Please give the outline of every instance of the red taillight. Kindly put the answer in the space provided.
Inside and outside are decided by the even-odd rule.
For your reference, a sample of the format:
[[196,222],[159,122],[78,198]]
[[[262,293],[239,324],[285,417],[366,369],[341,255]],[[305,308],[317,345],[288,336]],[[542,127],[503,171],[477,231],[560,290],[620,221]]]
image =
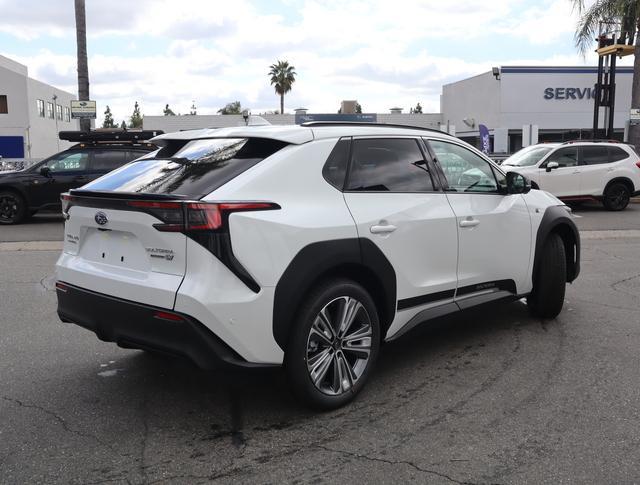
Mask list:
[[73,204],[75,197],[72,196],[66,193],[61,195],[62,211],[63,213],[67,213],[69,209]]
[[636,165],[639,169],[640,167],[640,161],[638,161],[637,163],[636,161]]
[[271,210],[280,208],[277,204],[266,202],[224,202],[220,203],[187,203],[187,224],[186,231],[218,230],[225,224],[225,215],[235,212],[247,211]]
[[67,285],[58,281],[56,281],[55,286],[57,290],[61,291],[66,293],[68,289]]
[[173,313],[161,311],[156,311],[154,314],[154,318],[176,322],[183,322],[184,318],[179,315]]

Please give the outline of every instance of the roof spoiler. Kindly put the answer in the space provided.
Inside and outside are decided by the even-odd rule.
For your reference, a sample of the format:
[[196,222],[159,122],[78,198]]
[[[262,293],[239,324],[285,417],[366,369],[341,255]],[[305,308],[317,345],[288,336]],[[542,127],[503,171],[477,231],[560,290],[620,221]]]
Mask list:
[[87,132],[79,131],[63,131],[59,132],[59,139],[74,142],[135,142],[146,141],[165,132],[161,130],[133,130],[111,129],[98,129]]

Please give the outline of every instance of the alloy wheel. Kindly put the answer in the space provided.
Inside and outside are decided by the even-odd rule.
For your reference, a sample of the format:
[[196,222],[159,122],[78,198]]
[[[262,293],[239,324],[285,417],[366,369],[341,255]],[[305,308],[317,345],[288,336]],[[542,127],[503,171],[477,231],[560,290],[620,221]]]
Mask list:
[[317,389],[325,394],[335,396],[343,394],[350,391],[366,370],[371,355],[372,333],[372,325],[370,317],[362,303],[353,297],[343,296],[333,300],[323,307],[316,317],[311,327],[307,341],[306,357],[307,367],[311,380]]
[[0,220],[4,222],[11,222],[15,219],[18,214],[19,208],[19,203],[18,199],[14,196],[9,194],[2,194],[0,197]]
[[607,193],[607,197],[610,207],[617,209],[625,207],[628,203],[630,197],[628,191],[623,187],[621,186],[613,190],[608,194]]

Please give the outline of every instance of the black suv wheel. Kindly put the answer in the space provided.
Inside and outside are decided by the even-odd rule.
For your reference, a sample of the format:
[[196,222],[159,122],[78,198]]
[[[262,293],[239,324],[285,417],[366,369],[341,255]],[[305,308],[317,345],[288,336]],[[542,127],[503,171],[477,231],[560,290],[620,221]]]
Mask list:
[[22,221],[25,217],[27,213],[26,203],[20,195],[11,191],[0,191],[0,224],[16,224]]
[[631,194],[629,188],[624,183],[616,182],[606,188],[603,198],[603,204],[606,209],[612,211],[619,211],[625,209],[629,203]]
[[293,393],[310,406],[320,409],[334,409],[352,400],[365,384],[378,355],[380,338],[379,321],[375,304],[365,289],[357,283],[347,280],[331,280],[316,288],[309,296],[307,301],[300,310],[294,331],[290,339],[285,358],[285,366]]
[[559,234],[551,233],[544,244],[539,265],[534,276],[533,289],[526,301],[532,315],[543,318],[555,318],[561,311],[564,301],[566,282],[566,261],[564,244]]

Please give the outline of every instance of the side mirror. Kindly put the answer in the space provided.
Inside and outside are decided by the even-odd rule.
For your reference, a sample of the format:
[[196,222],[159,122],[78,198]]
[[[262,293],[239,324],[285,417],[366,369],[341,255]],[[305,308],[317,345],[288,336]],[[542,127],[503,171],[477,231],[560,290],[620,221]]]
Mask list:
[[548,162],[546,166],[546,172],[551,172],[551,170],[556,169],[559,167],[559,166],[558,162],[552,161],[550,162]]
[[51,171],[49,167],[45,166],[44,166],[40,168],[40,173],[41,175],[46,177],[50,177],[50,173]]
[[515,172],[507,172],[506,176],[507,188],[507,194],[523,194],[528,193],[531,189],[531,182],[523,175],[519,173]]

